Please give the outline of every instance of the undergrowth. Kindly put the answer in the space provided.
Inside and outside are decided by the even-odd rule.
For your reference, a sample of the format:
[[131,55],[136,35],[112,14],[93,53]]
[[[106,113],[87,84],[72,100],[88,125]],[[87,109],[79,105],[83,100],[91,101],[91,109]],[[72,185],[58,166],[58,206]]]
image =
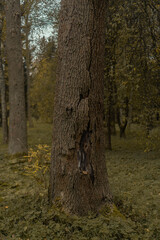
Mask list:
[[[37,124],[36,127],[29,132],[29,138],[30,148],[29,157],[19,156],[10,157],[6,153],[6,146],[1,146],[0,151],[0,167],[1,171],[0,178],[0,240],[102,240],[119,240],[123,239],[132,240],[140,239],[145,240],[160,240],[160,166],[159,151],[156,147],[145,152],[145,145],[146,137],[142,138],[142,134],[135,130],[127,134],[127,138],[120,140],[118,136],[113,137],[113,151],[107,151],[106,154],[108,173],[111,187],[114,199],[114,211],[108,215],[107,209],[104,209],[99,216],[90,213],[88,217],[80,217],[68,215],[63,212],[58,205],[52,206],[48,205],[47,190],[42,183],[46,180],[43,175],[48,174],[48,159],[50,153],[51,137],[51,126],[43,124]],[[158,139],[152,141],[154,146],[157,146]],[[140,139],[141,143],[137,143]],[[157,135],[159,130],[156,130]]]

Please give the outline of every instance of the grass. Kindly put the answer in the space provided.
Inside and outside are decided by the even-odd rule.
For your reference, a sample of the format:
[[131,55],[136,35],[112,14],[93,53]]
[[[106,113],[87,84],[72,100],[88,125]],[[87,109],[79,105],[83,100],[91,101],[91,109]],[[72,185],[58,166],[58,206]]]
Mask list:
[[[6,154],[7,150],[7,145],[0,145],[0,167],[1,171],[0,176],[0,240],[20,239],[39,240],[100,240],[129,239],[160,240],[160,153],[159,149],[160,141],[160,129],[156,128],[152,131],[149,138],[146,138],[142,128],[134,124],[129,132],[126,133],[127,139],[121,139],[117,136],[113,136],[113,151],[106,151],[107,166],[110,183],[114,198],[114,202],[119,210],[109,217],[102,213],[100,216],[91,215],[87,217],[79,218],[75,216],[68,216],[63,213],[55,206],[51,208],[48,204],[47,197],[47,190],[43,188],[31,177],[24,175],[24,170],[28,163],[26,158],[22,157],[10,157]],[[28,138],[30,147],[40,144],[46,144],[51,145],[52,135],[52,126],[48,124],[37,123],[33,129],[29,129]],[[1,139],[1,131],[0,133],[0,141]]]
[[52,125],[50,124],[44,123],[46,124],[39,122],[38,122],[34,124],[34,128],[29,128],[28,133],[28,142],[29,146],[34,146],[35,144],[39,145],[37,144],[46,144],[51,145],[52,139]]

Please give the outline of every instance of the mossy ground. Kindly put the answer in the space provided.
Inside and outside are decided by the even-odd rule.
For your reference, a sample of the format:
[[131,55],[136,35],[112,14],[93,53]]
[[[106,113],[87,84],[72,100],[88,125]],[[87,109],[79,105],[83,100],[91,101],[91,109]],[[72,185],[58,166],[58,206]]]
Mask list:
[[[37,182],[28,176],[24,175],[24,169],[28,162],[26,158],[22,157],[9,157],[7,154],[7,145],[0,145],[0,240],[20,239],[29,240],[97,240],[131,239],[160,240],[160,153],[159,149],[160,143],[159,137],[160,133],[160,129],[154,129],[149,139],[144,137],[139,126],[133,126],[126,139],[120,139],[118,135],[113,137],[113,151],[106,151],[107,164],[109,179],[114,198],[115,205],[113,214],[106,215],[105,212],[98,216],[91,214],[87,217],[82,217],[70,216],[60,212],[59,208],[55,206],[51,208],[48,204],[47,197],[47,190],[38,185]],[[52,125],[37,123],[33,129],[29,129],[29,145],[33,147],[38,144],[51,144],[52,134]]]

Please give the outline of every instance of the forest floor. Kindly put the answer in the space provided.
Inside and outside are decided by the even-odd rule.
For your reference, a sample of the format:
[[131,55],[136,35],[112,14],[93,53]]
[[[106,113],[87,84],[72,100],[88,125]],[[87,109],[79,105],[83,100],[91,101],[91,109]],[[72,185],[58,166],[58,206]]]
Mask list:
[[[112,151],[107,151],[106,154],[108,173],[115,204],[118,210],[116,214],[107,216],[104,213],[99,216],[92,215],[79,218],[75,216],[69,216],[60,211],[59,207],[49,207],[47,197],[47,189],[40,185],[34,177],[25,174],[25,169],[28,164],[28,158],[21,156],[16,156],[12,157],[7,155],[7,145],[0,145],[0,240],[8,240],[12,239],[19,240],[110,240],[127,239],[160,240],[160,139],[160,129],[154,128],[149,138],[146,138],[138,126],[133,126],[131,130],[127,132],[125,139],[120,139],[118,135],[113,137]],[[52,126],[48,124],[43,124],[37,123],[35,128],[29,130],[29,146],[33,149],[35,145],[42,144],[51,145]],[[0,142],[2,136],[0,131]]]

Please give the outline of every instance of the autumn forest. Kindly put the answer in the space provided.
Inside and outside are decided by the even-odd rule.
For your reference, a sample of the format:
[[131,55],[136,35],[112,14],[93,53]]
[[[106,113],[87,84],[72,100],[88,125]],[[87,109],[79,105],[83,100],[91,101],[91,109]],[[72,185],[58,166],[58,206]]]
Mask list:
[[0,240],[122,240],[156,240],[160,239],[160,88],[160,4],[158,0],[60,0],[0,0]]

